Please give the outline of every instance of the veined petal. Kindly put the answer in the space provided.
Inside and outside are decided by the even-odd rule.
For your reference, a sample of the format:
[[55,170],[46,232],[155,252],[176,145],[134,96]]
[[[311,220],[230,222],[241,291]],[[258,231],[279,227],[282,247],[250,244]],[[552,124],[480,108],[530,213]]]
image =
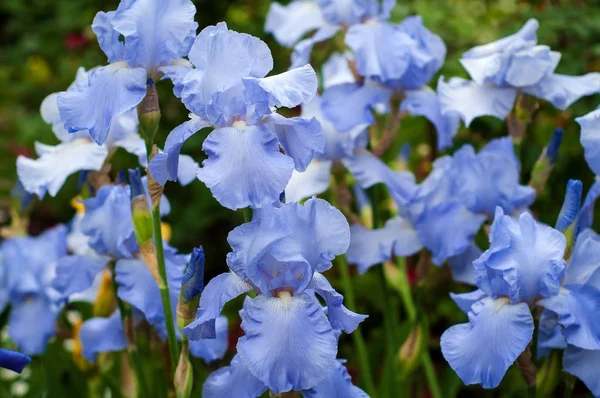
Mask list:
[[18,346],[22,352],[28,355],[39,355],[44,353],[48,340],[56,333],[56,321],[58,314],[58,310],[50,303],[46,297],[41,295],[27,298],[13,304],[8,322],[8,332],[10,337]]
[[469,315],[469,323],[456,325],[446,330],[442,336],[440,343],[444,357],[466,385],[473,384],[480,384],[485,388],[493,388],[497,387],[510,366],[526,348],[532,338],[534,327],[533,318],[526,303],[511,305],[506,298],[495,299],[485,298],[472,305]]
[[191,340],[210,339],[216,338],[216,328],[215,321],[220,315],[222,310],[226,303],[242,294],[252,290],[252,286],[236,275],[230,272],[219,275],[210,280],[204,289],[200,299],[200,304],[196,318],[192,323],[183,329],[183,334]]
[[548,297],[538,302],[538,304],[558,315],[558,321],[563,327],[563,333],[567,342],[571,345],[590,350],[596,350],[600,349],[600,320],[597,315],[596,312],[600,305],[600,290],[591,286],[566,285],[556,296]]
[[569,76],[558,74],[551,74],[547,76],[535,85],[523,88],[523,92],[547,100],[559,109],[564,110],[582,97],[594,94],[600,92],[600,73],[590,73],[580,76]]
[[512,88],[502,88],[486,85],[482,85],[460,78],[455,77],[450,79],[446,84],[441,77],[438,83],[438,92],[440,100],[442,113],[446,114],[450,112],[457,112],[468,127],[471,124],[472,120],[480,116],[488,115],[496,117],[503,120],[512,109],[516,98],[517,90]]
[[67,299],[71,294],[83,292],[92,286],[97,274],[103,270],[110,259],[109,257],[96,255],[94,252],[87,255],[69,255],[61,258],[58,262],[56,269],[56,275],[52,284],[54,289],[61,294],[62,298]]
[[324,138],[320,123],[316,118],[306,119],[299,117],[287,118],[275,113],[266,117],[265,123],[268,129],[277,135],[279,142],[285,153],[293,159],[295,164],[295,169],[300,172],[304,172],[316,153],[322,153],[324,150]]
[[450,293],[450,296],[456,304],[464,313],[468,313],[473,305],[474,304],[487,297],[485,293],[482,290],[478,289],[471,292],[465,293],[460,294]]
[[600,109],[591,112],[584,116],[575,119],[581,128],[580,142],[584,148],[584,155],[589,167],[596,175],[600,175]]
[[31,358],[26,355],[19,352],[4,349],[0,349],[0,368],[10,369],[11,370],[18,373],[21,373],[25,366],[31,362]]
[[180,152],[185,141],[197,132],[204,128],[211,126],[209,122],[205,121],[194,115],[192,115],[191,119],[178,126],[170,133],[165,142],[164,151],[154,156],[151,160],[149,166],[150,173],[155,180],[163,186],[167,180],[176,181],[178,177],[180,160]]
[[266,19],[265,26],[265,32],[273,34],[278,43],[286,47],[290,47],[310,31],[320,28],[326,24],[319,6],[316,1],[311,0],[292,1],[289,5],[284,6],[276,2],[271,3]]
[[262,78],[246,77],[243,81],[247,94],[253,103],[263,102],[267,108],[274,107],[286,107],[291,108],[310,101],[316,93],[318,82],[316,74],[311,65],[306,65],[274,76]]
[[357,265],[359,272],[364,273],[373,266],[380,263],[391,259],[392,255],[402,257],[411,255],[419,251],[422,247],[418,237],[417,232],[413,227],[409,220],[397,217],[387,221],[383,228],[370,230],[359,224],[355,224],[350,228],[351,234],[351,239],[349,248],[346,254],[349,262]]
[[241,312],[242,325],[245,335],[238,340],[238,354],[253,375],[260,379],[275,393],[312,388],[331,374],[337,352],[337,340],[329,323],[317,300],[305,293],[295,296],[285,296],[281,298],[274,298],[260,295],[253,299],[246,298],[244,308]]
[[139,104],[146,94],[146,70],[139,68],[130,69],[121,63],[115,63],[95,70],[89,73],[87,85],[82,85],[71,91],[61,92],[58,97],[58,105],[61,117],[67,130],[72,131],[88,130],[93,139],[100,145],[107,139],[110,127],[115,118]]
[[204,383],[202,390],[202,396],[205,398],[221,398],[225,397],[248,398],[255,398],[261,395],[268,389],[266,385],[252,374],[248,369],[245,363],[241,360],[239,355],[235,355],[232,360],[230,366],[222,368],[210,374]]
[[101,170],[108,153],[107,146],[100,146],[93,142],[85,140],[77,140],[53,146],[36,143],[36,148],[41,157],[37,159],[30,159],[20,155],[17,159],[17,170],[19,178],[25,189],[41,198],[48,192],[51,196],[55,196],[64,184],[68,176],[78,171],[87,170]]
[[326,301],[328,319],[333,329],[342,330],[349,334],[356,330],[360,323],[365,320],[368,316],[355,313],[346,308],[343,304],[344,297],[336,291],[322,274],[315,272],[308,288],[312,289]]
[[356,151],[355,156],[348,158],[342,160],[343,164],[350,170],[362,188],[368,188],[378,183],[383,183],[388,189],[392,197],[396,202],[400,206],[406,205],[412,199],[416,192],[417,187],[414,181],[414,175],[409,172],[397,172],[388,167],[385,163],[371,153],[365,150]]
[[223,206],[234,210],[240,208],[250,206],[258,208],[276,201],[284,190],[291,176],[293,168],[293,159],[280,153],[277,138],[275,134],[260,126],[247,126],[243,131],[236,128],[221,128],[214,131],[204,140],[203,149],[209,156],[203,163],[203,167],[198,170],[197,177],[209,187],[214,196]]
[[190,354],[195,357],[201,358],[207,364],[222,358],[226,353],[228,346],[228,322],[226,317],[220,316],[215,321],[216,338],[211,339],[194,340],[190,341]]
[[286,202],[297,202],[305,198],[320,194],[326,191],[329,186],[331,178],[331,172],[332,162],[313,159],[304,172],[298,172],[295,169],[285,190]]
[[600,396],[600,379],[597,372],[597,365],[600,361],[600,350],[586,350],[572,346],[568,346],[564,352],[563,357],[563,368],[566,372],[576,376],[578,378],[589,388],[593,395],[597,397]]
[[325,379],[314,387],[303,392],[304,398],[368,398],[368,395],[362,390],[352,384],[352,380],[346,368],[341,360],[337,360],[333,371],[330,376]]
[[172,61],[187,56],[198,25],[194,20],[195,7],[191,0],[136,0],[121,3],[112,21],[113,28],[124,37],[125,45],[124,57],[128,64],[133,67],[141,67],[151,71],[154,67],[166,65]]
[[98,317],[89,319],[83,323],[79,332],[79,336],[83,349],[83,356],[89,361],[94,362],[97,354],[105,352],[120,351],[127,348],[127,344],[120,312],[117,309],[110,317],[106,318]]

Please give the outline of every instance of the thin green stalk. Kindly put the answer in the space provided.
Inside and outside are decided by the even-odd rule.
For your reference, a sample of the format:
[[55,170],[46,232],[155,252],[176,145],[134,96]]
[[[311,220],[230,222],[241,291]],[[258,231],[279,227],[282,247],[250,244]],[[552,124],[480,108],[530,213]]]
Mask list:
[[[376,392],[371,369],[369,358],[364,340],[361,329],[357,328],[351,335],[357,352],[361,370],[361,376],[367,392],[370,396],[375,396]],[[350,276],[349,269],[345,256],[341,255],[338,259],[339,268],[342,278],[342,282],[344,289],[345,299],[349,306],[352,310],[356,309],[354,290]]]
[[568,374],[565,377],[565,383],[564,398],[570,398],[573,392],[575,384],[576,381],[575,376]]
[[429,389],[433,398],[441,398],[442,394],[439,386],[431,358],[430,359],[429,351],[426,349],[422,355],[421,360],[422,366],[427,378]]
[[159,286],[166,324],[167,329],[170,358],[172,370],[174,370],[178,362],[178,348],[173,315],[169,291],[164,254],[163,242],[161,228],[160,210],[159,206],[154,206],[152,210],[152,218],[153,230],[155,241],[159,275],[161,280]]
[[252,209],[249,207],[247,207],[243,209],[244,222],[247,223],[252,221]]

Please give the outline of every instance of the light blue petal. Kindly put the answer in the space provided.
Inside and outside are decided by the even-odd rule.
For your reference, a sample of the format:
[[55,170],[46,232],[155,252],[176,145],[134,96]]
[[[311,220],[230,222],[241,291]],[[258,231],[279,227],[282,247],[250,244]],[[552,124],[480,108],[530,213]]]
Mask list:
[[538,340],[537,355],[538,359],[546,356],[554,349],[558,349],[562,350],[566,348],[567,344],[562,332],[562,328],[558,323],[558,316],[550,311],[548,310],[543,310],[538,323]]
[[581,129],[580,141],[584,149],[584,155],[589,167],[596,175],[600,175],[600,109],[591,112],[584,116],[575,119],[578,124],[580,125]]
[[194,20],[195,7],[191,0],[134,0],[121,3],[114,16],[112,22],[114,29],[123,36],[125,43],[125,59],[131,67],[142,67],[151,72],[155,67],[166,65],[171,61],[187,56],[198,25]]
[[473,305],[474,304],[487,297],[485,293],[482,290],[478,289],[468,293],[456,294],[451,292],[450,296],[456,304],[464,313],[468,313]]
[[33,296],[18,302],[13,303],[8,322],[8,333],[11,338],[17,345],[22,352],[28,355],[40,355],[44,353],[48,340],[56,333],[56,321],[58,314],[58,310],[43,296]]
[[409,66],[411,58],[411,47],[416,44],[406,33],[402,32],[389,23],[385,22],[379,22],[370,24],[361,24],[350,27],[345,36],[345,44],[353,50],[358,73],[363,77],[377,80],[381,82],[402,78]]
[[314,159],[308,166],[304,172],[294,171],[291,178],[286,187],[285,192],[286,202],[296,202],[312,196],[324,193],[329,186],[331,178],[331,172],[332,162]]
[[501,52],[507,49],[519,47],[519,42],[523,42],[528,43],[529,46],[535,45],[537,41],[537,30],[539,27],[539,23],[536,19],[530,18],[519,31],[509,36],[487,44],[474,47],[463,54],[463,58],[479,58]]
[[294,1],[289,4],[284,6],[276,2],[271,3],[266,19],[264,32],[273,34],[278,43],[286,47],[291,47],[306,34],[325,25],[325,21],[320,8],[316,1],[309,0],[307,1]]
[[337,360],[333,371],[330,376],[325,379],[314,387],[306,391],[303,391],[304,398],[368,398],[368,395],[362,390],[352,384],[352,380],[341,360]]
[[238,354],[253,375],[260,379],[275,393],[312,388],[331,374],[334,367],[337,350],[337,340],[329,323],[317,300],[305,293],[295,296],[285,296],[281,298],[273,298],[260,295],[253,299],[246,298],[241,314],[242,322],[241,326],[245,333],[238,341]]
[[365,320],[368,316],[359,314],[349,310],[343,305],[344,297],[336,291],[322,274],[317,272],[313,274],[313,278],[308,287],[314,290],[318,294],[326,301],[328,319],[333,329],[342,330],[349,334],[358,328],[359,324]]
[[68,176],[76,172],[86,170],[101,170],[108,153],[107,146],[99,146],[95,142],[78,140],[53,146],[36,143],[36,150],[40,156],[36,159],[32,159],[22,156],[17,157],[17,172],[20,180],[27,191],[43,198],[47,191],[53,198],[63,186]]
[[588,96],[600,92],[600,73],[590,73],[580,76],[569,76],[558,74],[550,74],[534,86],[527,87],[523,89],[524,92],[531,95],[548,101],[561,110],[565,110],[572,104],[584,96]]
[[536,222],[528,212],[522,213],[517,222],[504,214],[501,208],[497,208],[496,215],[489,235],[490,241],[490,248],[478,259],[473,263],[477,272],[477,285],[491,297],[508,296],[512,303],[526,302],[532,303],[538,298],[555,296],[559,291],[560,283],[564,276],[566,267],[563,257],[566,244],[566,240],[563,234],[548,226]]
[[581,180],[569,180],[567,186],[565,196],[562,207],[556,222],[555,228],[559,231],[564,232],[575,220],[579,212],[581,204],[582,190],[583,186]]
[[216,338],[212,339],[194,340],[190,341],[190,354],[195,357],[201,358],[207,364],[223,358],[228,348],[228,322],[226,317],[220,316],[215,320]]
[[96,36],[100,47],[106,55],[110,64],[119,61],[123,61],[125,56],[125,44],[119,39],[121,34],[114,29],[113,22],[116,12],[117,11],[103,12],[101,11],[96,14],[91,26],[92,30]]
[[115,118],[139,104],[146,94],[146,71],[141,68],[130,69],[121,63],[116,63],[95,70],[89,73],[87,85],[83,85],[72,91],[61,92],[58,97],[58,106],[65,128],[71,132],[83,130],[88,130],[93,139],[100,145],[106,141],[111,125]]
[[193,65],[189,61],[182,59],[183,60],[174,61],[169,65],[160,67],[158,70],[164,74],[163,78],[160,80],[170,79],[173,84],[173,89],[174,95],[178,98],[182,98],[182,92],[184,88],[185,78],[188,73],[192,71]]
[[600,269],[600,263],[597,258],[600,258],[600,236],[590,229],[584,229],[577,237],[576,243],[567,267],[567,272],[563,283],[566,285],[580,285],[591,284],[600,290],[600,285],[593,284],[594,280],[594,276]]
[[333,37],[340,30],[340,26],[330,25],[325,25],[318,30],[312,37],[302,40],[295,45],[291,58],[291,64],[290,69],[293,69],[301,67],[310,63],[310,58],[312,50],[315,44],[325,41]]
[[230,366],[222,368],[210,374],[204,383],[202,389],[202,397],[207,398],[221,398],[225,397],[248,398],[255,398],[260,396],[268,389],[263,382],[258,379],[249,371],[247,366],[240,359],[239,355],[235,355],[232,360]]
[[526,348],[532,338],[534,329],[533,318],[526,303],[511,305],[505,297],[495,300],[491,298],[485,298],[472,305],[469,315],[469,323],[456,325],[446,330],[442,336],[440,342],[443,355],[452,368],[466,385],[473,384],[480,384],[485,388],[494,388],[498,386],[507,370],[511,365]]
[[448,260],[452,273],[453,280],[472,285],[476,285],[476,273],[473,265],[473,261],[480,257],[482,253],[481,249],[473,242],[465,251],[455,256],[449,258]]
[[318,84],[317,76],[311,65],[305,65],[274,76],[262,78],[256,78],[250,77],[242,79],[248,95],[254,103],[263,102],[265,107],[285,107],[292,108],[303,103],[310,102],[316,92]]
[[204,140],[203,149],[209,157],[203,163],[203,167],[198,170],[197,177],[208,186],[214,196],[222,206],[229,208],[233,210],[250,206],[258,208],[276,201],[284,190],[291,176],[293,168],[293,159],[280,152],[277,138],[275,134],[260,126],[247,126],[243,131],[236,128],[221,128],[214,131]]
[[391,169],[382,161],[371,153],[365,150],[356,151],[355,156],[341,160],[354,176],[357,181],[362,188],[368,188],[378,183],[383,183],[388,189],[392,197],[399,206],[404,206],[414,197],[417,188],[414,179],[414,175],[409,172],[398,172]]
[[560,59],[560,55],[550,51],[548,46],[537,45],[533,47],[520,50],[514,53],[506,70],[505,81],[511,86],[519,88],[538,84],[540,81],[553,72],[557,65],[557,60]]
[[81,226],[83,233],[89,236],[89,246],[101,255],[108,255],[118,258],[131,258],[138,250],[133,228],[131,213],[130,194],[128,186],[114,185],[108,185],[100,188],[96,196],[83,201],[86,211]]
[[413,90],[405,91],[405,98],[401,104],[400,109],[407,111],[413,115],[425,116],[436,128],[437,136],[438,149],[443,150],[452,145],[452,140],[458,131],[460,121],[457,114],[453,112],[442,114],[440,105],[440,101],[437,94],[427,86],[419,90]]
[[97,354],[105,352],[120,351],[127,348],[127,344],[120,312],[117,309],[110,317],[106,318],[97,317],[89,319],[83,323],[79,332],[79,336],[83,349],[83,356],[89,361],[94,362]]
[[369,125],[374,123],[375,119],[372,113],[372,107],[378,104],[387,103],[392,92],[382,86],[372,83],[362,84],[354,84],[345,84],[334,86],[326,90],[323,94],[323,100],[322,109],[323,113],[335,126],[339,131],[348,131],[357,126],[362,125]]
[[417,232],[409,221],[400,217],[396,217],[387,221],[383,228],[370,230],[359,224],[352,225],[351,230],[351,239],[349,248],[346,254],[349,262],[357,265],[359,272],[362,274],[375,265],[391,259],[392,255],[402,257],[413,255],[420,250],[422,246],[418,238]]
[[165,142],[164,151],[154,156],[151,160],[149,166],[149,171],[152,176],[159,184],[164,185],[167,180],[176,181],[179,173],[179,165],[181,161],[180,152],[185,141],[197,132],[206,127],[210,127],[210,123],[201,119],[196,116],[192,116],[191,119],[176,127],[168,136]]
[[92,286],[97,274],[104,270],[110,258],[103,256],[99,256],[94,253],[87,255],[69,255],[64,257],[59,260],[56,269],[56,275],[52,284],[53,288],[61,294],[62,298],[67,299],[71,294],[83,292]]
[[350,83],[355,83],[355,78],[349,66],[349,60],[344,54],[338,53],[334,53],[330,57],[322,66],[321,74],[324,90],[335,86]]
[[567,372],[579,378],[590,390],[595,397],[600,397],[600,379],[598,376],[598,370],[597,365],[600,361],[600,350],[585,350],[572,346],[568,346],[563,355],[563,369]]
[[558,316],[558,321],[563,327],[563,333],[567,342],[572,345],[585,349],[596,350],[600,349],[600,320],[595,313],[600,304],[600,290],[591,286],[567,285],[555,296],[547,297],[537,303]]
[[25,366],[31,362],[31,358],[19,352],[2,349],[0,349],[0,368],[10,369],[14,372],[21,373]]
[[594,215],[594,209],[596,201],[600,195],[600,181],[597,180],[588,191],[579,213],[577,217],[575,227],[575,232],[574,234],[576,238],[583,230],[592,226]]
[[[420,242],[433,254],[433,264],[440,265],[447,259],[462,253],[469,247],[480,227],[486,218],[484,215],[475,214],[466,209],[462,204],[450,201],[428,209],[419,219],[415,226]],[[447,228],[451,224],[453,228]]]
[[179,182],[182,186],[186,186],[195,180],[197,172],[200,166],[193,158],[187,155],[180,155],[179,160],[177,178]]
[[324,17],[328,23],[349,26],[361,23],[363,21],[370,18],[376,17],[380,10],[379,3],[378,1],[369,0],[365,1],[345,0],[316,0],[323,12]]
[[251,286],[235,274],[228,272],[219,275],[210,280],[203,291],[200,300],[200,304],[196,318],[192,323],[183,329],[183,334],[191,340],[210,339],[216,338],[216,328],[215,321],[220,315],[222,310],[226,303],[242,294],[252,290]]
[[468,127],[471,124],[472,120],[478,117],[488,115],[504,120],[513,107],[516,97],[517,91],[512,88],[502,88],[486,85],[480,85],[474,82],[455,77],[450,79],[446,84],[441,77],[438,83],[438,93],[443,114],[450,112],[457,112]]

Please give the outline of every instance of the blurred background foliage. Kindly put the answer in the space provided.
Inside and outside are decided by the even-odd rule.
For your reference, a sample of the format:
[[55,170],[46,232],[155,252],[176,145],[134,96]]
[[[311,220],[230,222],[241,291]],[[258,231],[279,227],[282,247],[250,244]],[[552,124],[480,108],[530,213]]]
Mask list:
[[[1,0],[0,9],[0,207],[7,207],[10,202],[10,191],[16,180],[15,160],[18,155],[34,156],[33,145],[35,141],[51,144],[58,142],[40,116],[39,106],[46,95],[63,90],[71,83],[79,66],[89,68],[107,63],[105,57],[98,46],[90,27],[96,11],[116,9],[117,0]],[[535,17],[540,21],[539,42],[563,54],[557,72],[576,75],[600,69],[600,0],[399,0],[392,17],[396,22],[411,14],[421,14],[427,27],[442,37],[448,48],[447,60],[439,75],[467,77],[458,60],[463,52],[475,45],[488,42],[517,31],[528,18]],[[564,113],[543,102],[530,125],[521,151],[523,183],[527,182],[530,170],[556,127],[563,127],[566,133],[557,165],[532,209],[541,221],[553,224],[561,205],[568,178],[582,179],[587,190],[594,177],[585,162],[574,117],[588,113],[600,103],[600,95],[582,99]],[[165,190],[173,208],[167,219],[173,228],[172,245],[188,253],[192,247],[203,244],[207,255],[207,279],[226,270],[225,256],[229,249],[226,240],[228,232],[242,222],[242,216],[220,206],[202,183],[196,182],[186,187],[171,183]],[[447,293],[466,289],[438,276],[445,271],[436,269],[431,272],[417,298],[431,325],[430,346],[445,396],[453,396],[463,385],[446,364],[439,351],[439,335],[450,325],[467,319],[449,299]],[[270,2],[266,0],[195,0],[200,28],[225,20],[231,29],[252,34],[265,40],[273,52],[277,72],[288,68],[291,50],[280,47],[270,36],[263,33],[264,21]],[[389,377],[379,360],[383,355],[382,317],[378,302],[379,279],[371,272],[355,280],[359,307],[353,310],[371,315],[362,327],[378,379]],[[31,233],[36,233],[52,224],[69,221],[74,213],[69,201],[77,194],[77,176],[72,176],[56,199],[47,197],[36,206],[32,215]],[[416,171],[422,164],[422,159],[431,157],[431,128],[423,118],[410,118],[403,122],[400,139],[412,145],[411,164]],[[479,147],[492,138],[507,135],[504,122],[488,118],[480,118],[468,129],[462,128],[455,140],[454,149],[467,142]],[[161,145],[171,129],[186,119],[186,108],[172,95],[170,82],[163,82],[159,85],[162,119],[158,140]],[[46,379],[57,378],[60,384],[51,391],[51,397],[80,396],[71,372],[75,368],[66,357],[62,366],[55,356]],[[500,396],[521,396],[524,384],[514,365],[496,394]],[[200,161],[205,157],[200,147],[206,135],[206,129],[188,141],[183,150]],[[115,158],[113,172],[136,165],[136,159],[122,150]],[[349,336],[343,336],[339,357],[349,358],[351,374],[355,363]],[[402,327],[398,329],[398,340],[403,342],[409,331]],[[479,388],[463,388],[464,394],[480,394]],[[320,48],[312,59],[323,59]],[[395,295],[392,300],[393,308],[400,308]],[[240,303],[228,306],[232,315]],[[423,377],[417,373],[414,378],[418,386]],[[74,389],[63,390],[64,386],[72,383]],[[334,266],[330,279],[336,279]],[[226,359],[215,366],[226,365]],[[8,216],[3,212],[3,224]]]

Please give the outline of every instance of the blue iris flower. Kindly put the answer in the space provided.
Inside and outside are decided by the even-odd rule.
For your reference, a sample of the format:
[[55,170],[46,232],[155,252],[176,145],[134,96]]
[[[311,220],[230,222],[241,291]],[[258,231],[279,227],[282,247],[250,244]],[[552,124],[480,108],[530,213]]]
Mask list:
[[600,91],[600,73],[591,73],[581,76],[568,76],[554,73],[561,57],[560,53],[553,51],[547,46],[537,44],[537,31],[539,24],[537,20],[530,18],[518,32],[491,43],[475,47],[463,54],[461,62],[473,80],[471,81],[460,78],[452,78],[446,83],[441,78],[438,85],[443,111],[457,112],[468,126],[475,117],[489,115],[504,119],[513,107],[518,92],[549,101],[557,108],[564,110],[580,98]]
[[[278,208],[270,206],[262,208],[253,221],[239,226],[229,234],[228,240],[233,250],[226,258],[230,271],[212,279],[202,293],[196,320],[184,329],[184,334],[191,340],[215,337],[215,321],[227,302],[242,294],[253,291],[259,294],[254,298],[246,297],[241,314],[244,336],[238,340],[237,349],[241,370],[235,378],[257,378],[260,382],[244,388],[267,388],[276,393],[294,390],[305,390],[318,386],[335,368],[337,349],[337,331],[353,332],[366,317],[349,311],[343,304],[343,297],[335,291],[321,273],[330,268],[334,257],[345,252],[349,242],[348,225],[342,213],[321,199],[309,199],[304,206],[297,203],[285,204]],[[327,316],[316,298],[315,293],[322,297],[327,305]],[[235,372],[235,359],[230,370],[222,370],[220,374],[229,377]],[[252,390],[247,396],[261,392]]]
[[[600,301],[600,267],[594,259],[600,251],[600,237],[588,227],[576,236],[576,244],[568,264],[563,258],[567,240],[560,231],[536,222],[529,213],[523,213],[518,220],[506,216],[499,207],[490,232],[490,248],[474,261],[478,290],[464,294],[452,295],[457,304],[469,316],[469,323],[451,327],[440,337],[443,355],[465,384],[480,384],[486,388],[494,388],[499,384],[508,368],[529,345],[534,329],[531,307],[538,305],[544,308],[540,319],[539,352],[543,355],[553,348],[565,349],[563,368],[582,379],[596,396],[600,393],[593,365],[600,351],[600,323],[595,315],[595,309]],[[595,189],[590,191],[579,215],[584,215],[599,195]],[[567,192],[566,206],[576,212],[579,208],[579,203],[570,199],[571,193]],[[568,191],[579,191],[579,184],[569,184]],[[565,211],[560,218],[573,211]],[[559,218],[557,225],[565,224]],[[491,347],[488,341],[495,341]]]
[[[508,213],[518,212],[529,206],[535,200],[535,190],[519,184],[520,164],[514,153],[510,138],[500,138],[492,141],[477,154],[471,145],[465,145],[452,156],[445,156],[436,160],[432,172],[419,186],[408,203],[399,204],[399,216],[388,221],[382,229],[369,230],[358,224],[351,227],[352,239],[347,255],[350,262],[357,264],[360,272],[365,272],[374,265],[389,260],[393,256],[406,256],[414,254],[424,247],[432,253],[434,264],[440,265],[448,259],[455,279],[462,282],[474,284],[476,278],[470,263],[482,253],[473,243],[473,239],[483,222],[490,217],[498,205]],[[445,228],[448,224],[456,227],[451,229]]]
[[109,65],[94,69],[68,91],[58,94],[57,100],[60,116],[65,128],[70,132],[88,130],[92,138],[100,145],[106,141],[112,125],[118,117],[138,105],[146,95],[147,78],[156,76],[162,67],[181,62],[183,57],[188,55],[198,24],[194,22],[195,8],[191,0],[122,0],[116,11],[99,12],[94,19],[92,29],[98,38],[98,42],[108,59]]
[[596,175],[600,175],[600,109],[596,109],[588,114],[576,119],[577,123],[580,125],[581,131],[580,141],[584,149],[584,156],[590,168]]
[[64,225],[59,225],[35,237],[28,236],[11,238],[4,241],[0,247],[0,251],[2,255],[0,277],[2,288],[0,307],[11,306],[10,316],[8,322],[8,332],[10,337],[18,346],[22,352],[28,355],[38,355],[44,353],[48,340],[56,333],[56,320],[61,307],[55,304],[56,292],[51,285],[57,262],[67,254],[67,245],[66,241],[67,229]]
[[31,358],[28,356],[19,352],[2,349],[0,349],[0,368],[10,369],[11,370],[18,373],[21,373],[25,366],[31,362]]
[[311,100],[317,90],[317,78],[313,69],[308,65],[275,76],[265,77],[273,66],[273,59],[267,45],[255,37],[229,30],[225,23],[205,28],[197,37],[189,53],[189,58],[194,67],[173,67],[164,69],[175,83],[175,92],[192,113],[191,119],[171,132],[166,141],[164,151],[153,158],[150,164],[150,174],[161,184],[177,178],[180,151],[186,139],[204,127],[214,127],[204,142],[203,149],[208,156],[196,176],[210,188],[214,196],[223,206],[234,209],[250,206],[256,208],[276,201],[288,182],[294,169],[303,171],[316,153],[323,150],[323,140],[320,125],[315,119],[287,118],[272,112],[277,107],[293,107]]

